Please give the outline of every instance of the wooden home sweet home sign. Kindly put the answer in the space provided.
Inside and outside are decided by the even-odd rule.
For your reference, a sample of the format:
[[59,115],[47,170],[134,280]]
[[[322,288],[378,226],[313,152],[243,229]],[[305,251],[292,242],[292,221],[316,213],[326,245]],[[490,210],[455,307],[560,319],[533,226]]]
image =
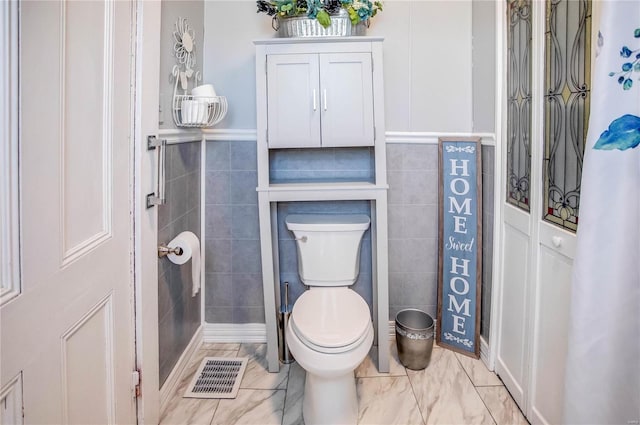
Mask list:
[[479,138],[461,138],[439,138],[439,234],[438,287],[438,331],[436,336],[437,344],[478,359],[480,351],[479,327],[481,301],[482,213],[481,144]]

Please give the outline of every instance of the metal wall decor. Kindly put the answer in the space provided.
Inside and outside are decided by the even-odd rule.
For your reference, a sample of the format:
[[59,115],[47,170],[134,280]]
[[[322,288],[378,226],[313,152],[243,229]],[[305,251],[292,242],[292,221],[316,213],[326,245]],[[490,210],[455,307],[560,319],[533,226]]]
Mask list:
[[189,94],[189,82],[195,87],[202,79],[202,72],[194,70],[196,62],[196,44],[195,33],[185,18],[179,17],[175,24],[173,34],[173,54],[176,59],[176,63],[173,67],[171,76],[174,84],[172,107],[173,120],[177,127],[193,127],[198,128],[209,127],[218,123],[225,117],[228,109],[227,99],[223,96],[217,96],[211,84],[191,88],[193,93]]
[[507,202],[512,204],[524,210],[529,211],[530,194],[531,144],[531,81],[532,51],[531,0],[507,0],[507,20],[508,24],[507,41],[508,58],[507,63],[507,95],[508,99],[507,124]]
[[551,0],[546,2],[545,55],[544,138],[543,191],[543,219],[571,231],[577,230],[584,145],[586,139],[590,104],[590,77],[591,0]]

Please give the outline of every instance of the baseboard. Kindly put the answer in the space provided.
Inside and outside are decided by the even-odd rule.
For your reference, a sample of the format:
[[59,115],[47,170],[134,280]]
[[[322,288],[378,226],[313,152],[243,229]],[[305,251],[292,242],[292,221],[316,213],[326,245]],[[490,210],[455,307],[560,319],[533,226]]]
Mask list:
[[489,346],[487,341],[482,337],[480,339],[480,357],[483,363],[486,365],[489,370],[493,370],[489,366]]
[[203,328],[202,324],[196,331],[171,372],[166,380],[160,390],[160,412],[163,412],[168,402],[173,395],[180,382],[182,375],[193,355],[200,346],[203,338]]
[[208,343],[218,342],[237,343],[266,343],[266,325],[262,323],[236,324],[226,324],[204,323],[203,328],[203,342]]

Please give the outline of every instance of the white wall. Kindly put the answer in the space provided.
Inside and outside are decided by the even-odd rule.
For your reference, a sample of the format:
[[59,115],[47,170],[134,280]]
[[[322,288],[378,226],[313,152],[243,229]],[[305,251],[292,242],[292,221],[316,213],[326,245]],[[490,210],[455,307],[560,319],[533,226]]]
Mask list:
[[[159,125],[161,129],[170,128],[175,128],[171,110],[174,85],[171,75],[173,66],[177,64],[174,54],[174,44],[173,33],[176,21],[181,17],[186,18],[189,25],[195,32],[195,48],[196,62],[194,71],[202,70],[203,66],[204,2],[200,0],[166,0],[162,2],[160,50],[161,54],[160,65],[160,100]],[[190,81],[189,89],[193,87]],[[184,94],[181,90],[178,94]]]
[[[385,71],[385,100],[386,128],[390,131],[472,132],[473,103],[472,94],[472,1],[402,1],[386,0],[384,10],[373,21],[367,34],[384,36]],[[255,95],[255,59],[253,39],[274,37],[270,17],[256,13],[255,2],[250,0],[215,0],[204,2],[204,81],[214,85],[219,94],[227,96],[230,107],[229,113],[218,128],[251,129],[256,128]]]
[[495,42],[495,20],[496,6],[494,0],[473,0],[472,27],[473,48],[472,52],[473,68],[473,132],[494,132],[495,124],[495,90],[496,70],[495,61],[496,57]]

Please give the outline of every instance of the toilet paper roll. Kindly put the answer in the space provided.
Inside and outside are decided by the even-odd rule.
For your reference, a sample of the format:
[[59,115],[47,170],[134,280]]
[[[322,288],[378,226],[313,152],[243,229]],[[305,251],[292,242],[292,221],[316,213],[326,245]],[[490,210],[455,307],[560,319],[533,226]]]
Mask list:
[[178,235],[166,245],[171,249],[178,248],[182,248],[182,254],[178,255],[173,253],[168,254],[167,258],[173,263],[179,265],[185,264],[191,258],[192,280],[192,296],[196,295],[200,289],[201,264],[200,243],[196,235],[189,231],[184,231]]

